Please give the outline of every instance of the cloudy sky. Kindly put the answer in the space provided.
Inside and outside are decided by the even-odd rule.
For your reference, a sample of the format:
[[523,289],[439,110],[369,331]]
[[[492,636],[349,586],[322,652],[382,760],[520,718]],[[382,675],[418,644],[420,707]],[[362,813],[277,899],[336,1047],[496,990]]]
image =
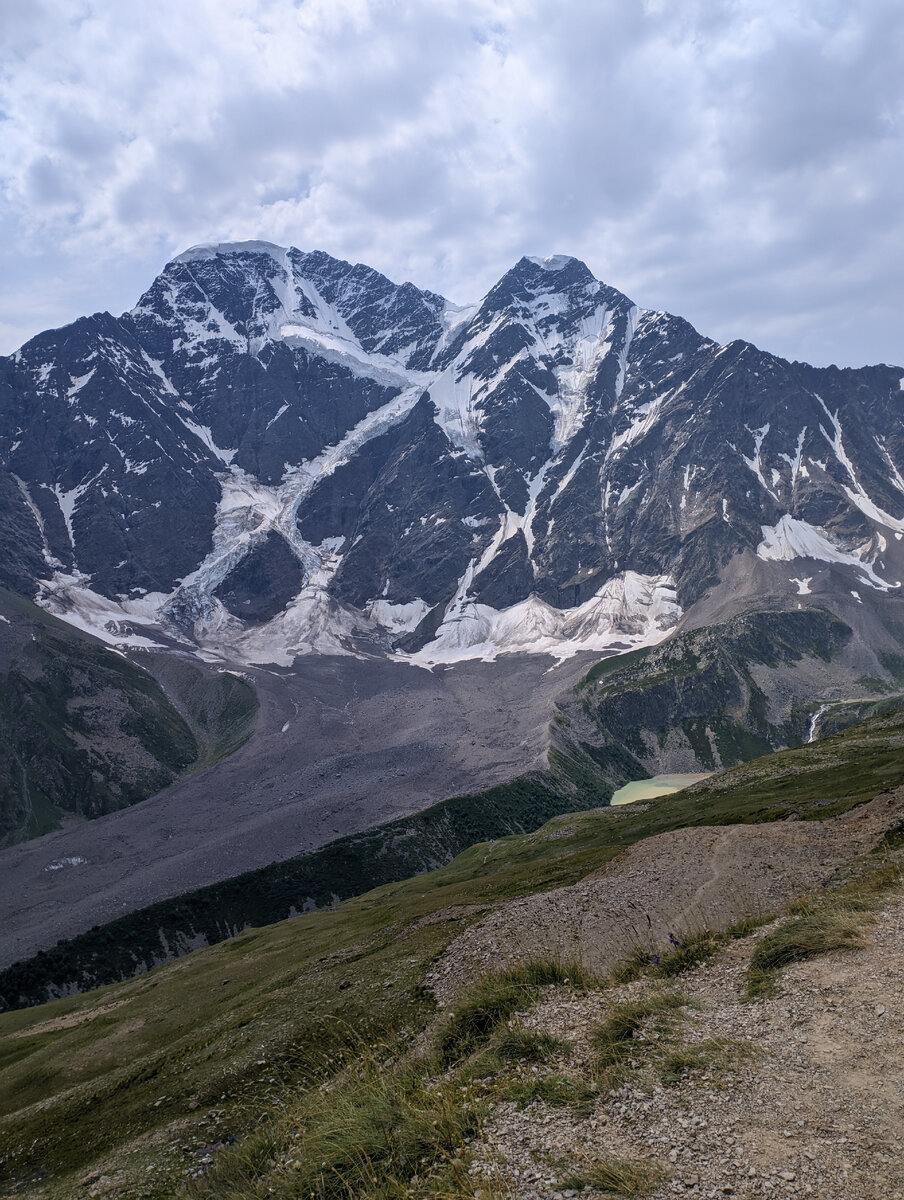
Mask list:
[[477,298],[523,254],[572,253],[643,306],[673,310],[721,341],[742,336],[783,355],[825,363],[904,362],[904,5],[896,0],[161,0],[142,6],[108,0],[0,0],[0,352],[9,352],[34,332],[98,309],[129,308],[169,257],[195,242],[263,238],[364,262],[463,302]]

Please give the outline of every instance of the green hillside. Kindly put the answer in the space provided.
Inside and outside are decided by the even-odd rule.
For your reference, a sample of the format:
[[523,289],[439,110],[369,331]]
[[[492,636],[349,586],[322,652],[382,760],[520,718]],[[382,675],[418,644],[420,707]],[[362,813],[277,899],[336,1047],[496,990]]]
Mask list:
[[745,764],[676,795],[628,809],[595,809],[555,818],[533,833],[475,845],[436,871],[380,888],[333,908],[257,929],[105,989],[0,1016],[0,1138],[3,1178],[25,1195],[57,1200],[74,1195],[76,1182],[93,1171],[98,1194],[149,1200],[183,1194],[188,1179],[198,1195],[265,1196],[267,1185],[245,1184],[236,1192],[205,1185],[206,1168],[234,1143],[250,1179],[276,1169],[283,1153],[286,1114],[343,1070],[372,1057],[394,1062],[435,1017],[435,1002],[421,984],[431,963],[466,925],[501,901],[577,881],[644,837],[682,826],[767,821],[792,816],[817,821],[904,783],[904,713],[898,710],[846,729],[832,738]]

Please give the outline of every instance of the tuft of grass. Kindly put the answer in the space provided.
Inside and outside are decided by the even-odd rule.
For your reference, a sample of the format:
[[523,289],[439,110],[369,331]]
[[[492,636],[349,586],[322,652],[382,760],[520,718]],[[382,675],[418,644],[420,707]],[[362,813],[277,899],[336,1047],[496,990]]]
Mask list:
[[763,938],[754,951],[750,961],[751,974],[777,971],[793,963],[836,950],[851,948],[862,944],[865,926],[869,924],[872,904],[851,899],[839,899],[800,913]]
[[661,978],[672,978],[692,969],[713,956],[725,945],[732,940],[746,937],[770,918],[748,916],[722,931],[704,929],[683,935],[680,939],[670,934],[669,948],[660,953],[639,946],[611,973],[610,980],[616,984],[625,984],[644,977]]
[[599,1090],[585,1084],[579,1079],[567,1074],[549,1074],[508,1081],[499,1088],[497,1093],[501,1099],[514,1102],[519,1109],[524,1109],[535,1101],[541,1101],[553,1107],[573,1107],[580,1111],[588,1111],[599,1097]]
[[311,1093],[275,1131],[261,1130],[231,1150],[222,1151],[212,1172],[189,1191],[197,1197],[215,1197],[219,1200],[254,1200],[258,1197],[293,1200],[299,1196],[316,1200],[349,1200],[353,1197],[372,1196],[393,1200],[414,1194],[426,1198],[454,1198],[474,1195],[466,1171],[465,1141],[477,1132],[483,1105],[470,1091],[430,1077],[424,1063],[385,1069],[371,1058],[360,1063],[332,1088]]
[[698,1042],[684,1042],[676,1035],[685,1016],[679,1010],[688,1004],[686,998],[677,993],[664,992],[617,1004],[605,1020],[592,1031],[591,1040],[595,1053],[592,1069],[601,1086],[609,1090],[620,1087],[635,1073],[652,1073],[666,1085],[678,1084],[689,1074],[695,1071],[728,1069],[740,1058],[751,1053],[751,1046],[731,1039],[714,1038]]
[[579,990],[588,990],[596,980],[577,963],[564,963],[557,959],[539,959],[527,962],[487,978],[454,1008],[436,1043],[436,1051],[442,1066],[448,1067],[468,1056],[489,1041],[496,1029],[518,1011],[531,1005],[536,998],[541,987],[553,985],[567,985]]
[[677,993],[663,992],[616,1004],[605,1019],[591,1031],[590,1039],[594,1052],[593,1071],[600,1082],[610,1089],[619,1085],[628,1070],[641,1066],[648,1057],[650,1044],[673,1032],[679,1009],[687,1004],[687,998]]
[[751,964],[748,968],[745,996],[749,1000],[767,999],[776,996],[779,971],[772,969],[755,968]]
[[519,1060],[544,1064],[557,1055],[567,1054],[569,1048],[567,1043],[554,1035],[546,1033],[539,1033],[516,1027],[503,1032],[495,1042],[493,1048],[498,1056],[504,1060]]
[[658,1074],[666,1085],[678,1083],[691,1072],[696,1071],[728,1069],[739,1060],[750,1056],[754,1050],[750,1044],[727,1038],[715,1038],[696,1043],[686,1043],[667,1049],[657,1060],[655,1064]]
[[771,915],[762,914],[757,916],[749,916],[741,919],[727,928],[726,933],[729,939],[742,939],[751,935],[757,930],[772,919]]
[[501,975],[489,978],[482,983],[451,1012],[448,1022],[441,1030],[436,1043],[436,1052],[442,1066],[448,1067],[471,1054],[489,1040],[499,1025],[520,1009],[528,1005],[536,995],[536,989]]
[[554,985],[567,986],[577,991],[588,991],[601,985],[600,979],[588,970],[577,960],[563,960],[556,957],[533,959],[505,971],[505,977],[514,982],[519,982],[527,986],[541,987]]
[[837,950],[851,949],[862,945],[867,931],[874,923],[874,912],[888,892],[901,886],[902,868],[894,840],[886,836],[864,869],[856,870],[854,879],[827,896],[814,901],[810,898],[799,899],[790,906],[791,918],[761,940],[751,957],[748,969],[746,995],[748,999],[767,998],[775,994],[780,973],[788,965]]
[[583,1190],[587,1186],[607,1196],[634,1198],[647,1195],[665,1178],[666,1170],[658,1162],[609,1158],[588,1165],[563,1179],[559,1185],[561,1189]]
[[594,1029],[591,1035],[591,1042],[597,1053],[598,1061],[605,1065],[619,1060],[625,1047],[629,1046],[634,1039],[639,1037],[644,1027],[655,1021],[657,1030],[661,1030],[665,1021],[671,1023],[674,1017],[675,1010],[687,1004],[687,998],[678,993],[660,992],[636,999],[619,1002],[614,1006],[605,1020]]
[[671,952],[662,956],[654,966],[653,974],[662,978],[674,977],[697,966],[702,962],[712,957],[728,939],[727,935],[704,930],[695,934],[686,936],[679,943],[677,939]]
[[655,964],[656,955],[647,949],[639,946],[632,950],[628,956],[610,972],[610,981],[617,986],[633,982],[642,977],[651,973]]

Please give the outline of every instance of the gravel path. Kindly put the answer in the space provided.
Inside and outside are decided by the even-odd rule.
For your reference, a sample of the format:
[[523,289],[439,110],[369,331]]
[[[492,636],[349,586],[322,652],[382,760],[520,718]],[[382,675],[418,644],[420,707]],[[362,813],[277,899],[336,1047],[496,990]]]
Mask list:
[[[673,1200],[676,1196],[831,1200],[900,1200],[904,1195],[904,903],[899,894],[889,898],[864,948],[826,955],[786,969],[774,999],[749,1002],[742,1000],[748,959],[759,935],[734,943],[708,963],[674,981],[688,1000],[682,1036],[688,1043],[716,1037],[734,1039],[753,1050],[727,1071],[705,1070],[674,1086],[626,1087],[603,1098],[585,1115],[535,1102],[520,1112],[510,1103],[498,1104],[483,1132],[473,1173],[498,1179],[514,1200],[545,1200],[578,1195],[558,1183],[569,1169],[611,1157],[657,1161],[668,1173],[649,1200]],[[588,1030],[618,1002],[662,985],[643,981],[579,998],[559,989],[523,1018],[527,1027],[566,1038],[574,1049],[564,1069],[587,1074]]]
[[478,977],[529,958],[556,957],[566,962],[576,959],[593,972],[605,974],[640,946],[654,951],[667,946],[669,930],[681,935],[706,928],[723,929],[742,918],[777,914],[793,898],[823,887],[856,855],[868,851],[880,841],[886,829],[904,816],[904,788],[885,794],[833,820],[821,822],[789,820],[767,824],[685,828],[649,838],[629,848],[600,871],[571,886],[509,902],[470,927],[447,949],[427,978],[441,1004],[447,1004]]

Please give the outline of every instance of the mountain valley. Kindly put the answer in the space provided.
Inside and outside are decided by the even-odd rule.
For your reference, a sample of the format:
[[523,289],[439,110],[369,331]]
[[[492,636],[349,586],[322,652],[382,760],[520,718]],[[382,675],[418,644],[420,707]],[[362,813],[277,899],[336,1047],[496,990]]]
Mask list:
[[[102,990],[0,1015],[2,1178],[18,1197],[164,1200],[180,1194],[235,1199],[411,1191],[425,1197],[533,1197],[588,1186],[593,1194],[669,1196],[698,1182],[740,1195],[794,1197],[805,1184],[839,1200],[880,1200],[901,1186],[899,1071],[880,1067],[900,1035],[903,728],[900,707],[811,744],[751,761],[667,798],[558,816],[535,832],[474,845],[446,866],[313,913],[259,928]],[[790,1133],[770,1136],[779,1102]]]

